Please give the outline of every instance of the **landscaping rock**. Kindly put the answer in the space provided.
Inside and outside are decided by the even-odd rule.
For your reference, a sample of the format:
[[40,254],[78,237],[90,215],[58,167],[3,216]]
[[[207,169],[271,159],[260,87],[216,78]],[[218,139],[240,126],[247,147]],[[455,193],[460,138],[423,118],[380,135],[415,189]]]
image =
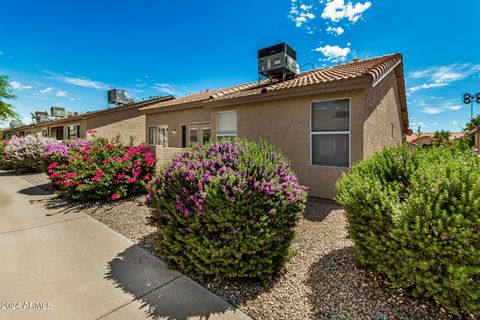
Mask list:
[[[352,242],[347,239],[346,222],[343,210],[332,201],[310,199],[303,219],[297,228],[297,235],[292,247],[296,253],[288,263],[280,276],[271,280],[265,288],[257,283],[237,281],[226,281],[218,283],[200,278],[193,275],[188,275],[206,288],[229,302],[254,319],[260,320],[281,319],[376,319],[380,320],[407,319],[476,319],[467,315],[457,316],[448,312],[431,300],[412,298],[404,289],[395,289],[381,279],[376,277],[359,265],[355,257]],[[83,211],[155,254],[151,243],[156,229],[145,224],[150,209],[143,205],[144,196],[139,196],[112,203],[95,202],[88,206],[82,205]],[[26,181],[35,182],[37,178],[22,176]]]

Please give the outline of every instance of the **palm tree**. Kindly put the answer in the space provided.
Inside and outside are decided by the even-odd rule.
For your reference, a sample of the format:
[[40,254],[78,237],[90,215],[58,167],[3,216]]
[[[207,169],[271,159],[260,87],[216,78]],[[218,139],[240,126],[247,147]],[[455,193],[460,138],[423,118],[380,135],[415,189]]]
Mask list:
[[449,131],[442,130],[440,131],[436,131],[433,136],[432,139],[432,144],[439,146],[444,146],[448,145],[450,141],[449,139],[450,135]]

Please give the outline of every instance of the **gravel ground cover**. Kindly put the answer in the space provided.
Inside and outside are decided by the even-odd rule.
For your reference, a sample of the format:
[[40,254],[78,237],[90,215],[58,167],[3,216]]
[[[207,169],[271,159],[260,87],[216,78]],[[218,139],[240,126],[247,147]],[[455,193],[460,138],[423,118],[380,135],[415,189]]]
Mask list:
[[[290,320],[303,319],[465,319],[476,319],[470,316],[459,317],[448,312],[430,300],[410,298],[405,290],[393,288],[361,267],[356,261],[351,240],[347,239],[346,222],[343,210],[332,201],[309,199],[305,216],[299,224],[293,247],[297,253],[286,266],[282,274],[264,287],[254,283],[235,281],[217,283],[191,275],[188,275],[205,287],[237,307],[254,319],[286,319]],[[143,203],[145,196],[139,196],[112,203],[95,202],[84,204],[68,204],[57,199],[47,205],[52,207],[65,206],[66,210],[83,210],[90,215],[154,254],[152,243],[155,229],[145,223],[150,211]],[[23,179],[48,190],[48,177],[39,175],[21,175]]]

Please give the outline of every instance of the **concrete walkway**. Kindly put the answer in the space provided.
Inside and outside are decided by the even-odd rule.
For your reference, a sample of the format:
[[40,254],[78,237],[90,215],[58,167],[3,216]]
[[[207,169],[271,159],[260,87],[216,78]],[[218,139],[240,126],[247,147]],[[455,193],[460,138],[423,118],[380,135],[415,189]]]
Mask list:
[[151,255],[124,237],[84,213],[51,208],[51,196],[20,178],[0,171],[0,319],[145,319],[149,318],[170,319],[249,319],[246,315],[182,274],[170,269],[159,259]]

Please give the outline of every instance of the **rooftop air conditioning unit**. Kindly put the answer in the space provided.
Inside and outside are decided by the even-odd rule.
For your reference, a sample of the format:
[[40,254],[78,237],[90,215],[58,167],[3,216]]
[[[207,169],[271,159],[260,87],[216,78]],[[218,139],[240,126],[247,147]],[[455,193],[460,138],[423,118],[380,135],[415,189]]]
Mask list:
[[296,51],[290,46],[284,42],[279,44],[258,50],[258,70],[259,74],[271,79],[284,80],[292,78],[298,73],[298,69]]
[[48,117],[48,113],[46,111],[42,112],[40,111],[36,111],[34,117],[34,118],[37,124],[38,123],[44,122],[49,120]]
[[23,125],[23,122],[22,121],[17,119],[14,119],[10,121],[10,128],[13,128],[18,127]]
[[50,113],[52,117],[59,118],[64,118],[66,115],[66,109],[63,107],[51,107],[51,111]]
[[125,90],[115,89],[111,89],[113,90],[109,90],[107,94],[108,98],[108,104],[115,104],[117,105],[126,104],[132,101],[131,100],[128,96]]

